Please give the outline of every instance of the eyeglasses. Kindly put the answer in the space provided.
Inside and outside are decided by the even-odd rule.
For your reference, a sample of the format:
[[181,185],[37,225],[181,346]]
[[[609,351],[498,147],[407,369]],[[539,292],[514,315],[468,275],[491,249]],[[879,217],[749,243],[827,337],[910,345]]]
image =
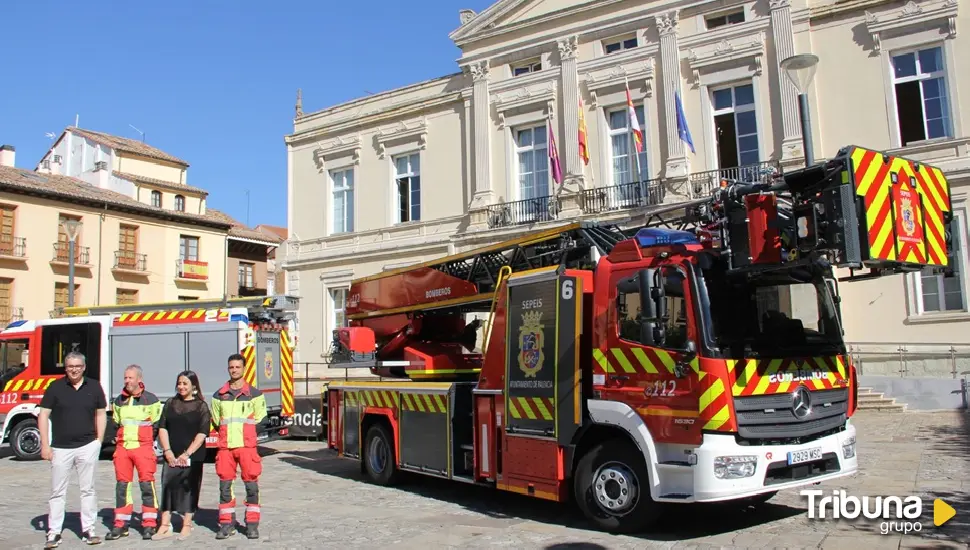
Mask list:
[[69,369],[84,369],[85,367],[85,365],[78,365],[74,364],[76,365],[66,365],[66,368]]

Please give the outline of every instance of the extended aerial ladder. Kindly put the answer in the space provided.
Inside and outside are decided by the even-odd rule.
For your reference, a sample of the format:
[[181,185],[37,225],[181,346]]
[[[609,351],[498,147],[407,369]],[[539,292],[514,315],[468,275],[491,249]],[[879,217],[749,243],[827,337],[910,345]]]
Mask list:
[[58,308],[52,311],[51,318],[84,316],[91,315],[106,315],[136,312],[181,310],[246,308],[253,323],[271,323],[280,324],[292,318],[298,306],[298,298],[284,295],[230,298],[222,298],[129,304],[116,304],[76,306]]

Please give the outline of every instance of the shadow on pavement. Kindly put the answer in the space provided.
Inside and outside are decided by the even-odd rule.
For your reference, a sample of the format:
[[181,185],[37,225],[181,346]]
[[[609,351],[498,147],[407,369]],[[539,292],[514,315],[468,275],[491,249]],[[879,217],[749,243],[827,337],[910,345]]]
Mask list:
[[[595,527],[584,519],[573,503],[556,503],[460,482],[416,475],[405,475],[399,484],[386,490],[399,490],[426,498],[455,504],[493,519],[525,520],[572,528],[596,531]],[[804,513],[804,509],[769,503],[757,507],[743,509],[731,504],[705,504],[673,505],[668,507],[652,531],[634,536],[645,540],[664,541],[677,541],[717,535],[762,525]],[[355,461],[337,458],[328,450],[279,452],[279,460],[324,476],[333,476],[348,480],[370,484]],[[548,548],[602,548],[588,543],[576,543],[572,545],[553,546]]]

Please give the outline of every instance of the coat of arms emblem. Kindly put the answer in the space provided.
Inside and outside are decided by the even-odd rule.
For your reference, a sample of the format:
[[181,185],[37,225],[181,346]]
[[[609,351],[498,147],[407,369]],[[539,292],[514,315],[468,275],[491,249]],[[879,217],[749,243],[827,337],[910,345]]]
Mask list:
[[916,227],[915,214],[911,198],[903,198],[901,201],[902,220],[903,228],[907,235],[912,236],[915,232]]
[[544,354],[542,350],[544,343],[544,335],[541,323],[542,312],[530,311],[522,315],[522,324],[519,330],[519,345],[520,349],[518,359],[519,367],[527,377],[535,377],[538,371],[542,369],[544,360]]
[[271,350],[267,350],[264,355],[264,376],[268,379],[272,377],[273,371],[273,358]]

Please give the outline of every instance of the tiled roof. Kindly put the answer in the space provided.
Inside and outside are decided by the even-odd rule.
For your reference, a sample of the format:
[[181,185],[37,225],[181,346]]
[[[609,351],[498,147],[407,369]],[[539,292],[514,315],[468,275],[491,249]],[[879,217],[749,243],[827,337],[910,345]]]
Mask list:
[[120,151],[131,153],[151,158],[172,162],[186,167],[190,166],[187,162],[149,145],[143,142],[127,138],[120,137],[100,132],[78,128],[71,126],[65,130]]
[[72,203],[100,207],[107,206],[116,210],[139,214],[151,217],[171,220],[229,230],[231,224],[216,216],[194,214],[163,209],[139,202],[125,195],[110,190],[99,188],[75,178],[26,170],[12,167],[0,166],[0,192],[10,192],[34,195]]
[[255,230],[262,231],[268,231],[274,233],[284,240],[288,239],[288,229],[284,227],[262,224],[255,226]]
[[206,211],[208,215],[221,220],[231,225],[229,232],[229,236],[259,241],[274,245],[280,244],[284,240],[278,235],[270,231],[249,228],[228,215],[218,210],[207,207]]
[[111,171],[114,176],[130,181],[136,184],[143,184],[178,192],[184,192],[200,194],[204,196],[208,195],[207,191],[200,188],[137,175],[115,171]]

